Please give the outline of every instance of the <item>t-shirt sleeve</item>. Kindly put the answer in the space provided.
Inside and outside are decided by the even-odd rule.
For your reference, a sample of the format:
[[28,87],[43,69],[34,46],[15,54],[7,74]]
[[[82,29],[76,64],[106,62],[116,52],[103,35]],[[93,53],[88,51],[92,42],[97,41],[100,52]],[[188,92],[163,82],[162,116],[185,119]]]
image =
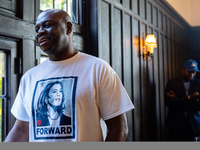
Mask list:
[[132,109],[134,109],[134,106],[129,97],[125,89],[116,73],[114,71],[100,84],[99,89],[99,100],[98,102],[101,115],[103,119],[103,120],[107,120],[113,118],[126,112]]
[[15,118],[20,119],[18,120],[29,122],[29,117],[26,110],[24,105],[26,104],[23,102],[23,98],[22,93],[24,91],[22,87],[22,80],[20,84],[19,90],[16,97],[12,107],[11,109],[11,113],[13,114]]

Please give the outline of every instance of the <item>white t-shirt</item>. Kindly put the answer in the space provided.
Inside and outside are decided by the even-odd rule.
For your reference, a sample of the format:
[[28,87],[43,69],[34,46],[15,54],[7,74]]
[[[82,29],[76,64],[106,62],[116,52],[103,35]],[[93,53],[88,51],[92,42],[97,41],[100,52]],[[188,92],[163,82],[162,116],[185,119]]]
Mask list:
[[[103,139],[100,120],[105,120],[110,119],[130,110],[134,108],[134,107],[120,80],[114,70],[104,60],[79,52],[76,55],[69,59],[61,61],[53,61],[47,60],[41,64],[31,69],[24,74],[20,82],[19,90],[11,110],[12,114],[18,119],[24,121],[29,122],[29,142],[51,142],[74,141],[102,141]],[[62,104],[60,115],[56,112],[52,111],[50,104],[53,104],[58,106]]]

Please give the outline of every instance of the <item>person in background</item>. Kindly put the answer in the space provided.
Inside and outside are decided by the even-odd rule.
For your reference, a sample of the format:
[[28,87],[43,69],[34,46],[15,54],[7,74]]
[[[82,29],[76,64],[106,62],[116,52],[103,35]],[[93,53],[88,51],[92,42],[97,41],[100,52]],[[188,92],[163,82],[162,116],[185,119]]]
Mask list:
[[[117,141],[125,141],[128,133],[128,130],[126,116],[125,112],[132,110],[134,107],[125,89],[115,71],[105,61],[90,55],[77,51],[73,48],[73,44],[72,40],[73,36],[72,25],[71,19],[65,11],[57,9],[42,11],[37,18],[35,27],[36,35],[36,41],[40,47],[49,57],[46,61],[39,65],[32,68],[23,75],[20,82],[19,90],[11,110],[16,119],[16,121],[13,127],[7,136],[4,142],[12,142],[17,141],[28,142],[41,142],[90,141]],[[62,90],[65,97],[66,110],[70,110],[71,122],[72,123],[60,125],[59,123],[55,123],[52,125],[47,124],[43,126],[39,126],[43,120],[38,121],[36,116],[39,106],[37,106],[39,98],[46,85],[51,82],[62,82],[63,88]],[[104,137],[102,132],[101,123],[102,119],[104,121],[107,128],[106,136]],[[45,99],[42,103],[46,103]]]
[[195,136],[199,136],[200,130],[200,103],[199,101],[200,97],[199,92],[200,94],[200,80],[194,78],[196,74],[196,72],[200,72],[199,71],[197,62],[191,59],[188,59],[183,63],[181,72],[181,76],[169,80],[166,87],[165,92],[165,103],[168,108],[169,108],[167,117],[166,124],[169,130],[169,140],[172,141],[193,141]]

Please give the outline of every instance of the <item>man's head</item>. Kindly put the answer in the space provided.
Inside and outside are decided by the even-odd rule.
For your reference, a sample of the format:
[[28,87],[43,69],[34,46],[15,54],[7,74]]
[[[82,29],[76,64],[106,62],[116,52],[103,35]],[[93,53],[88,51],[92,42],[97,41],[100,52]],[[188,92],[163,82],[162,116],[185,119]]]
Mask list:
[[197,62],[191,59],[189,59],[185,61],[182,66],[182,77],[185,82],[187,82],[191,80],[195,77],[197,71],[198,73],[199,71]]
[[57,9],[53,9],[51,10],[47,10],[40,13],[37,19],[35,28],[36,34],[35,38],[37,43],[43,51],[49,55],[50,59],[52,58],[53,60],[60,59],[73,49],[72,42],[72,26],[71,19],[67,13],[65,11]]

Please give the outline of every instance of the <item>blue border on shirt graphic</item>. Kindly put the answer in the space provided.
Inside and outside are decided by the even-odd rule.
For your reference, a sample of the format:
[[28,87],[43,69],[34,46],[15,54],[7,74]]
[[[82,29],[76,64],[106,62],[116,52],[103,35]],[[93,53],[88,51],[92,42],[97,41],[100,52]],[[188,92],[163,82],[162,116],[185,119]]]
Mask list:
[[[33,124],[33,128],[34,140],[49,139],[75,139],[75,107],[76,91],[78,77],[74,76],[70,76],[68,77],[63,77],[51,78],[38,81],[37,81],[34,92],[32,102],[32,110]],[[39,83],[42,82],[54,80],[57,81],[58,81],[65,79],[63,80],[68,79],[73,79],[72,92],[72,99],[71,97],[72,101],[71,100],[72,104],[72,112],[71,116],[74,116],[70,118],[72,118],[72,122],[71,125],[73,134],[70,136],[57,136],[41,137],[36,137],[36,123],[35,116],[36,118],[35,112],[34,105],[35,107],[34,103],[36,90],[38,86]]]

